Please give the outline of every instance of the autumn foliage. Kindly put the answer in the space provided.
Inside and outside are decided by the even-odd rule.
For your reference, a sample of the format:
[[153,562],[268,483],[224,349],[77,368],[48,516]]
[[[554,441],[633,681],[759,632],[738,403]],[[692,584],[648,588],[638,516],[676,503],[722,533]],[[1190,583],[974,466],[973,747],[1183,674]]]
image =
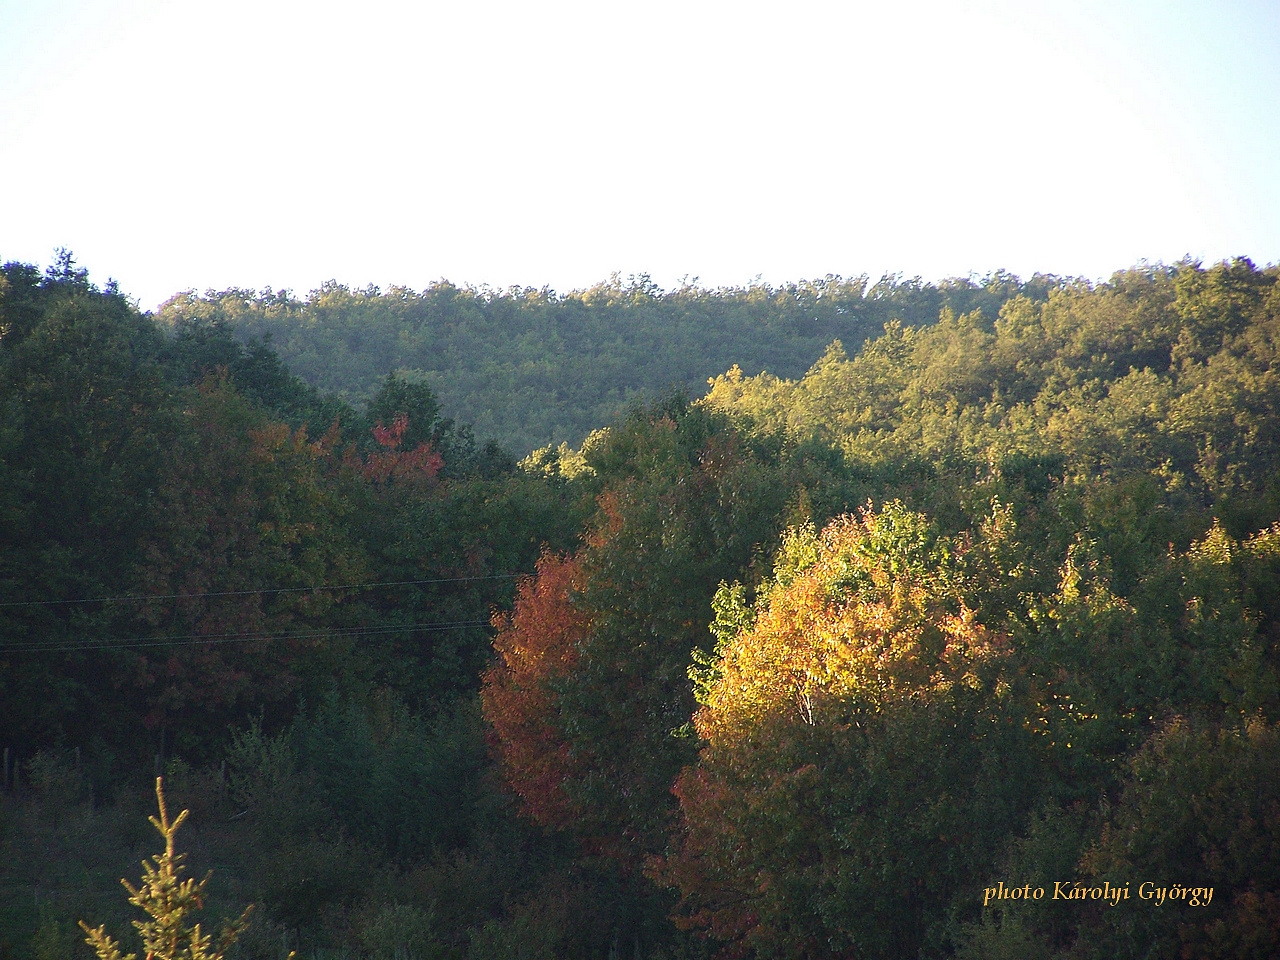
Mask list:
[[485,716],[493,728],[493,741],[509,783],[522,799],[527,814],[547,826],[568,826],[580,811],[566,792],[565,784],[582,763],[576,763],[557,721],[557,708],[550,684],[570,671],[578,658],[578,645],[586,633],[587,620],[572,604],[571,595],[581,575],[576,561],[545,554],[538,562],[536,576],[521,581],[512,612],[494,614],[496,663],[485,672],[481,697]]
[[409,449],[406,440],[410,421],[406,414],[400,413],[395,416],[389,426],[379,422],[372,428],[372,434],[378,448],[361,459],[351,453],[353,465],[366,480],[376,484],[384,484],[395,481],[402,482],[429,483],[435,480],[444,463],[442,455],[428,442],[421,442]]
[[[742,292],[760,331],[812,333],[849,306],[884,336],[833,343],[801,379],[729,370],[701,401],[674,395],[640,405],[581,444],[536,451],[521,464],[444,416],[428,383],[347,311],[413,302],[327,287],[304,311],[288,292],[178,298],[159,327],[116,293],[95,290],[68,260],[48,273],[9,263],[0,277],[0,820],[0,960],[72,956],[71,909],[101,917],[92,889],[138,840],[124,825],[140,773],[163,767],[192,816],[193,842],[220,867],[209,895],[262,904],[245,957],[302,953],[488,960],[513,956],[897,960],[1274,958],[1280,942],[1280,268],[1236,263],[1139,268],[1100,284],[1050,278],[924,288],[950,305],[913,320],[893,282],[847,297],[828,282],[786,303]],[[291,378],[269,346],[236,326],[246,310],[302,317],[314,308],[385,350],[368,369],[396,369],[358,411]],[[1139,884],[1146,880],[1215,887],[1212,906],[1180,910],[1053,903],[1054,882]],[[428,340],[447,328],[482,346],[481,325],[517,303],[439,289],[440,323],[412,321]],[[531,295],[567,337],[587,318],[598,290],[583,298]],[[555,439],[574,436],[559,385],[535,364],[538,396],[556,402]],[[1043,900],[985,902],[995,883],[1047,888]],[[691,288],[680,295],[710,331],[719,297]],[[607,401],[620,403],[643,383],[618,368]],[[484,378],[510,379],[495,360]]]
[[[209,377],[190,393],[183,411],[184,431],[165,451],[155,500],[157,520],[143,544],[144,559],[137,569],[145,598],[137,610],[143,628],[186,638],[182,643],[143,649],[136,658],[134,684],[145,698],[147,727],[179,726],[193,739],[207,731],[212,716],[235,717],[250,704],[276,704],[297,690],[300,670],[324,632],[315,628],[334,615],[334,592],[302,589],[306,586],[363,579],[365,572],[360,556],[340,535],[341,504],[324,483],[321,451],[302,431],[268,420],[219,378]],[[254,589],[265,582],[278,589],[264,593]]]
[[728,943],[727,953],[802,957],[915,955],[905,945],[919,946],[919,910],[946,899],[959,881],[955,863],[991,856],[990,838],[969,822],[983,807],[978,771],[990,772],[999,704],[1007,645],[977,621],[958,595],[958,544],[937,538],[921,516],[896,505],[836,519],[821,533],[794,531],[784,546],[772,584],[767,584],[740,632],[721,635],[716,658],[698,677],[701,705],[693,720],[705,745],[696,764],[677,781],[682,828],[667,859],[653,861],[653,875],[681,888],[683,921]]

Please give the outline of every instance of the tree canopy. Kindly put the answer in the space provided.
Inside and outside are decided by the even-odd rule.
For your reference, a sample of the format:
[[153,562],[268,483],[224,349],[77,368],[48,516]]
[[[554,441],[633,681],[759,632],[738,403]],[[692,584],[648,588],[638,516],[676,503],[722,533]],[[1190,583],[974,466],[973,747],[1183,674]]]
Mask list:
[[471,423],[476,434],[521,455],[546,444],[580,443],[590,431],[607,424],[637,400],[657,398],[674,386],[701,394],[708,378],[736,364],[750,371],[768,370],[782,376],[798,376],[834,337],[856,347],[892,319],[911,324],[933,323],[944,306],[959,314],[980,310],[992,319],[1006,300],[1021,294],[1038,301],[1061,282],[1038,275],[1025,283],[1002,271],[981,279],[952,279],[935,284],[899,277],[829,277],[774,287],[759,283],[739,288],[707,289],[691,283],[666,292],[644,276],[612,279],[565,295],[546,289],[461,288],[442,280],[420,292],[402,287],[353,289],[331,282],[301,298],[288,291],[229,290],[179,294],[158,309],[157,320],[178,330],[194,324],[214,324],[251,343],[269,342],[293,372],[315,387],[357,403],[369,397],[389,372],[429,384],[447,415]]
[[115,879],[135,857],[131,823],[159,773],[190,816],[184,837],[219,870],[203,894],[226,916],[259,904],[238,955],[279,960],[293,951],[468,960],[517,956],[685,958],[1264,958],[1276,954],[1280,912],[1280,269],[1240,261],[1142,266],[1097,283],[995,274],[981,281],[840,280],[713,291],[615,280],[586,291],[376,290],[179,295],[151,318],[63,256],[48,270],[11,262],[0,270],[0,644],[0,953],[27,960],[72,955],[78,916],[116,923]]

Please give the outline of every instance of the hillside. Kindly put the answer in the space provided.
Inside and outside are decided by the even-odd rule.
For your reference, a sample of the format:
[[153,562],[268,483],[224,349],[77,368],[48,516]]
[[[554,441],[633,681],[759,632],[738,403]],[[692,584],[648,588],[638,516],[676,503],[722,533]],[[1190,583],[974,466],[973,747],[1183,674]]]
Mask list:
[[494,439],[517,456],[549,443],[579,443],[590,430],[610,422],[635,401],[678,387],[700,396],[708,379],[736,365],[751,375],[765,371],[784,377],[800,376],[835,338],[855,349],[894,319],[910,325],[931,324],[943,309],[965,314],[978,309],[991,320],[1013,295],[1042,300],[1059,281],[1040,275],[1025,283],[999,272],[981,281],[958,279],[934,284],[888,277],[873,284],[865,277],[711,290],[691,285],[665,292],[644,278],[617,279],[562,296],[546,289],[490,290],[458,287],[442,281],[419,293],[406,288],[354,290],[334,282],[301,299],[287,292],[231,290],[179,295],[162,306],[156,317],[163,326],[176,327],[195,318],[229,324],[242,339],[266,338],[293,373],[320,390],[360,405],[392,371],[430,384],[446,416],[472,425],[478,440]]

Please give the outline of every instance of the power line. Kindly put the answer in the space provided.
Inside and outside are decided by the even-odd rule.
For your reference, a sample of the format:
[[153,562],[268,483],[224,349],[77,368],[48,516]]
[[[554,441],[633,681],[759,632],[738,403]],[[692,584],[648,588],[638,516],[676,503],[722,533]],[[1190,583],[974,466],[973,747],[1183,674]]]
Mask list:
[[468,620],[440,623],[420,623],[373,627],[332,628],[290,632],[193,635],[170,637],[137,637],[118,640],[93,640],[49,645],[34,643],[0,646],[0,654],[35,652],[70,652],[90,650],[110,650],[168,646],[176,646],[298,639],[324,639],[407,632],[455,629],[490,625],[488,620]]
[[327,590],[348,590],[371,589],[381,587],[420,585],[501,579],[515,579],[525,574],[493,574],[492,575],[346,584],[305,586],[288,588],[267,588],[250,590],[171,594],[110,596],[106,597],[27,601],[1,601],[0,607],[39,606],[120,602],[139,602],[160,600],[209,598],[260,595]]

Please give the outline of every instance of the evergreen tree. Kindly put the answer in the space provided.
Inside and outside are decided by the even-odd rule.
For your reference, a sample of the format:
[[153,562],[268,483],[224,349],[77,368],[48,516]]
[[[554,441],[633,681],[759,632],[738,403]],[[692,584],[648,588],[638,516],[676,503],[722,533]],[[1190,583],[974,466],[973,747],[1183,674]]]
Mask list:
[[[126,880],[120,880],[130,894],[130,903],[144,911],[150,919],[133,921],[143,942],[147,960],[223,960],[226,951],[246,928],[250,906],[237,920],[225,922],[215,945],[213,937],[202,932],[200,924],[188,925],[188,916],[203,907],[204,892],[212,873],[199,882],[192,878],[183,879],[185,855],[175,852],[174,837],[190,811],[185,810],[170,822],[163,792],[163,779],[157,777],[156,788],[160,817],[149,817],[150,821],[165,839],[165,851],[149,861],[143,861],[144,875],[142,885],[136,888]],[[137,954],[121,955],[119,942],[110,937],[102,925],[95,929],[80,920],[80,925],[87,935],[86,942],[94,948],[100,960],[136,960]]]

